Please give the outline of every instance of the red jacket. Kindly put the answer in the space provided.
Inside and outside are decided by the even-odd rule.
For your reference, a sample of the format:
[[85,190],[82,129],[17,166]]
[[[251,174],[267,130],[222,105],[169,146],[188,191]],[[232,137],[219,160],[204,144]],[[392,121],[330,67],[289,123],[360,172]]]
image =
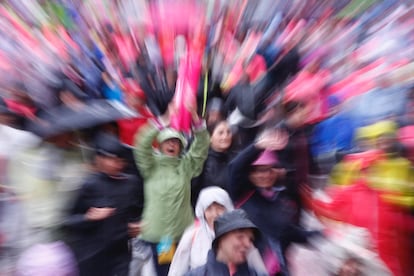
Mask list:
[[118,122],[119,132],[119,136],[122,143],[133,146],[134,144],[134,138],[136,134],[140,129],[140,128],[146,124],[148,119],[153,117],[153,116],[147,108],[143,108],[137,111],[143,116],[141,117],[119,120]]
[[366,185],[365,180],[360,180],[349,186],[335,186],[328,188],[327,192],[332,199],[332,201],[328,203],[315,199],[311,199],[311,205],[316,215],[317,215],[344,222],[357,226],[366,228],[370,233],[379,255],[394,275],[413,275],[414,269],[412,262],[413,246],[414,218],[407,213],[395,206],[382,200],[380,191],[375,190]]

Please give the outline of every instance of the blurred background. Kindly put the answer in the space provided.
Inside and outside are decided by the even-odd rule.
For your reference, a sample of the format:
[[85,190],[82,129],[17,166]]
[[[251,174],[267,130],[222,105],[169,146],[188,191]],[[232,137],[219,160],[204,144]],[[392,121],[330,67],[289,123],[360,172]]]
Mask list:
[[[62,240],[60,228],[65,209],[73,200],[85,176],[94,169],[93,158],[98,133],[107,132],[117,135],[128,151],[128,171],[139,176],[132,153],[135,135],[148,119],[164,114],[171,102],[175,107],[175,113],[171,114],[171,125],[191,139],[191,111],[195,110],[211,125],[218,117],[227,119],[237,137],[237,146],[240,151],[264,129],[278,128],[286,119],[285,114],[299,102],[310,111],[300,120],[308,141],[311,168],[308,173],[311,185],[315,190],[336,184],[347,185],[363,173],[377,190],[384,192],[387,203],[400,208],[397,214],[404,214],[403,224],[410,230],[414,203],[412,172],[414,156],[414,3],[410,0],[181,0],[4,0],[0,5],[0,275],[13,275],[22,252],[35,245]],[[356,155],[375,149],[381,149],[393,156],[404,158],[395,163],[381,163],[366,176],[366,162],[377,161],[377,155]],[[54,249],[64,251],[64,245],[54,244]],[[412,249],[401,249],[410,257]],[[384,139],[393,145],[383,145]]]

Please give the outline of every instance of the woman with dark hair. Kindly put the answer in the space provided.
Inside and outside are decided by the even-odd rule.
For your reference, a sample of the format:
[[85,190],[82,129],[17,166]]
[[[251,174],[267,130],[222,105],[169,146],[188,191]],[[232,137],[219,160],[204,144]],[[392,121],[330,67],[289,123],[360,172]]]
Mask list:
[[192,181],[192,203],[195,203],[198,197],[199,192],[204,188],[211,186],[218,186],[228,191],[228,182],[229,184],[227,165],[231,160],[234,155],[234,153],[232,149],[233,135],[228,122],[224,120],[220,120],[208,126],[208,130],[210,134],[210,145],[207,159],[204,165],[203,170],[201,175]]

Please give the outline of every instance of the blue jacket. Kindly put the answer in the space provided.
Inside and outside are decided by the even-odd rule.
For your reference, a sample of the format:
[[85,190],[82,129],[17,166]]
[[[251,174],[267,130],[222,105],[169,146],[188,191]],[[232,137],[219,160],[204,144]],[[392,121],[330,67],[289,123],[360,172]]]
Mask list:
[[318,124],[314,127],[312,137],[311,135],[310,143],[312,154],[315,157],[323,154],[334,153],[338,151],[348,151],[352,149],[353,144],[353,139],[355,128],[354,124],[350,118],[343,114],[337,114]]

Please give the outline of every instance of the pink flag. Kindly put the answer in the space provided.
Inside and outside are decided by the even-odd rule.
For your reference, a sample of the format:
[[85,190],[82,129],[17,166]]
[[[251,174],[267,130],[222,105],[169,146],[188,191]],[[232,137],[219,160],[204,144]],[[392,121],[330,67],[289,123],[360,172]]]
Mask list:
[[176,114],[173,114],[171,118],[171,127],[177,130],[189,133],[191,129],[191,113],[188,108],[196,108],[196,96],[201,69],[201,61],[202,53],[201,49],[190,48],[186,55],[181,59],[179,67],[175,95],[173,100],[176,110]]

